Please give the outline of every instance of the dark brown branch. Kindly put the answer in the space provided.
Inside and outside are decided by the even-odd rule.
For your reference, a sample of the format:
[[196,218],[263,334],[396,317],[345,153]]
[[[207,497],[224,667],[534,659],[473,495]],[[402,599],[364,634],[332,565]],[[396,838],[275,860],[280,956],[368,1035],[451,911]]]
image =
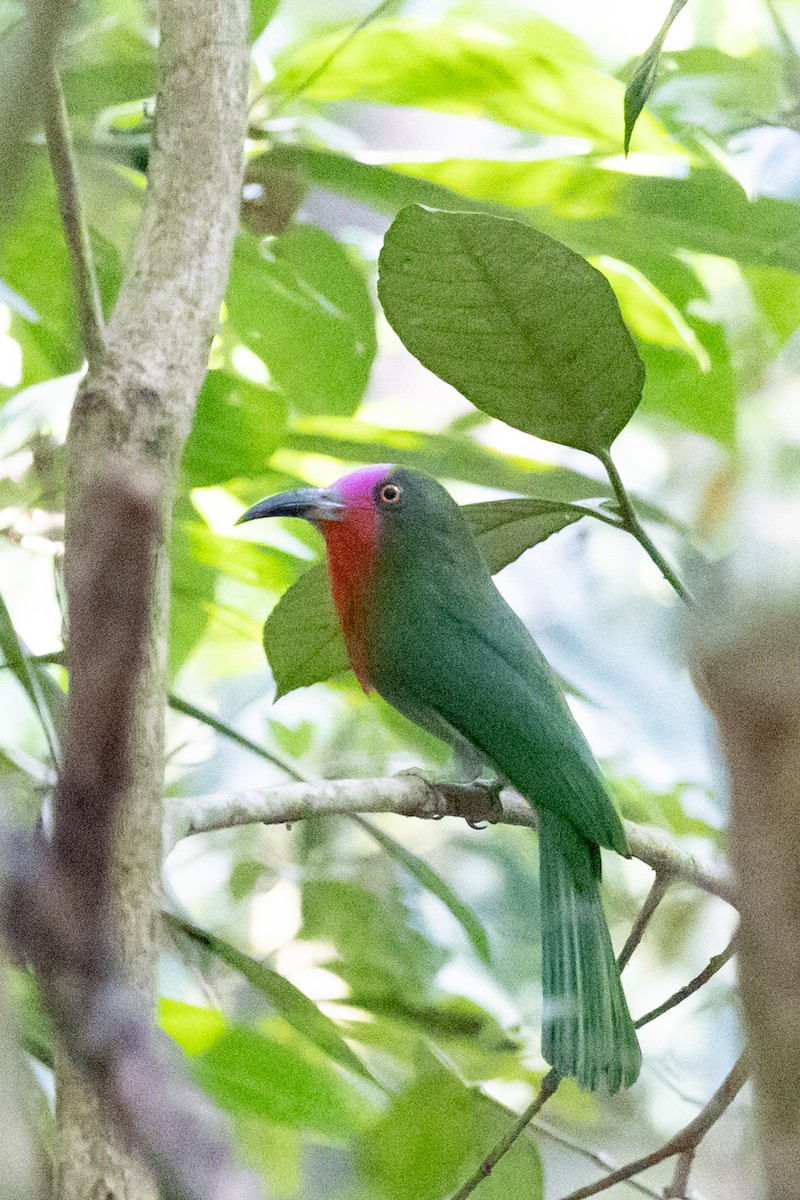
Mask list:
[[698,1115],[659,1149],[609,1174],[594,1183],[571,1192],[562,1200],[586,1200],[653,1167],[677,1155],[686,1156],[694,1153],[707,1133],[726,1111],[748,1078],[748,1069],[743,1056],[737,1062],[721,1085]]
[[636,1028],[640,1028],[656,1019],[685,1000],[695,993],[720,971],[734,955],[736,951],[736,938],[734,937],[726,948],[719,954],[713,957],[702,971],[660,1005],[638,1019],[635,1023]]
[[254,1200],[261,1193],[256,1181],[233,1164],[219,1114],[185,1076],[178,1055],[165,1036],[153,1033],[114,956],[111,865],[118,808],[131,776],[131,720],[139,675],[146,657],[159,521],[152,497],[122,474],[97,481],[89,496],[95,524],[73,560],[68,591],[70,625],[70,698],[53,842],[19,839],[8,873],[6,921],[13,947],[36,968],[59,1042],[134,1150],[145,1159],[166,1190],[191,1200]]
[[56,185],[60,214],[73,271],[83,350],[88,361],[93,362],[99,359],[105,348],[105,329],[98,285],[95,273],[88,229],[82,206],[64,96],[55,61],[51,56],[44,72],[43,86],[47,148]]

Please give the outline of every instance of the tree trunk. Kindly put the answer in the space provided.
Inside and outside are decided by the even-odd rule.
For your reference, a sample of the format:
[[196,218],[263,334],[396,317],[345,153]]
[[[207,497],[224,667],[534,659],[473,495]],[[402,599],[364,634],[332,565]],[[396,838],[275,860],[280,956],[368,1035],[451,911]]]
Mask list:
[[[155,1008],[160,880],[169,571],[168,554],[170,519],[180,459],[223,298],[239,210],[248,80],[247,7],[245,0],[171,0],[162,6],[156,119],[144,212],[126,276],[108,328],[105,351],[90,367],[74,408],[67,444],[65,571],[68,575],[93,515],[85,506],[86,489],[97,469],[114,465],[132,475],[147,475],[159,499],[164,533],[158,555],[148,664],[139,681],[133,733],[133,779],[118,832],[115,867],[115,913],[120,959],[128,965],[131,985],[150,1013]],[[59,1054],[57,1073],[56,1194],[59,1200],[151,1200],[154,1185],[104,1121],[95,1102]]]

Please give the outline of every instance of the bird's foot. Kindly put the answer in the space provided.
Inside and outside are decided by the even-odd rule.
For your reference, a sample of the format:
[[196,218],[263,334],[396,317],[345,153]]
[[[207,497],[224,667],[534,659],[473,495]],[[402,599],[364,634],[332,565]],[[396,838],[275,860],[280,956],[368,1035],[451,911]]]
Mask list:
[[485,809],[477,819],[464,814],[465,819],[470,827],[477,830],[485,829],[488,825],[495,824],[502,820],[504,810],[501,798],[501,792],[507,784],[506,780],[498,776],[491,779],[476,779],[469,785],[483,793],[485,797]]
[[426,792],[420,816],[430,819],[438,820],[446,816],[462,817],[472,829],[481,830],[502,820],[505,811],[499,795],[508,782],[499,776],[489,779],[472,779],[466,782],[456,782],[449,778],[436,779],[419,768],[412,767],[397,772],[398,777],[409,776],[421,781]]
[[420,768],[410,767],[396,772],[395,778],[410,777],[419,781],[424,787],[424,797],[419,816],[425,819],[440,820],[448,814],[449,810],[447,802],[442,790],[445,785],[441,781],[437,780]]

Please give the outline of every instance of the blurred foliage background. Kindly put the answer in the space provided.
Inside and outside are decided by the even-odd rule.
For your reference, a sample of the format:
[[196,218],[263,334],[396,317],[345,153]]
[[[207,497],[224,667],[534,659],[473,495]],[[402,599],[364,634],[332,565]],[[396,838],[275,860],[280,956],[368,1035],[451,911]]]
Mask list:
[[[661,4],[564,0],[364,3],[254,0],[251,121],[242,220],[223,317],[183,465],[173,541],[168,793],[177,796],[266,786],[285,777],[276,765],[225,734],[225,728],[322,776],[377,776],[414,766],[441,769],[443,750],[344,675],[273,701],[275,687],[260,644],[264,617],[322,551],[318,535],[299,523],[232,527],[244,508],[283,487],[328,483],[356,464],[387,460],[437,474],[461,502],[520,495],[572,500],[610,494],[598,461],[488,419],[412,359],[383,318],[376,299],[376,259],[389,221],[408,202],[516,216],[582,253],[610,280],[647,371],[643,404],[614,447],[617,463],[657,542],[690,576],[698,553],[715,559],[730,547],[728,518],[741,464],[773,422],[788,441],[796,439],[796,327],[800,310],[800,6],[793,0],[691,0],[674,24],[627,159],[622,154],[624,84],[666,14]],[[163,877],[172,912],[162,962],[162,1023],[184,1048],[201,1083],[233,1117],[242,1151],[285,1200],[446,1200],[534,1093],[540,1078],[536,839],[523,830],[382,818],[382,840],[340,818],[283,829],[248,828],[187,838],[170,852]],[[702,857],[724,846],[725,799],[708,720],[685,667],[677,600],[635,541],[586,519],[527,552],[497,579],[555,667],[627,816],[664,827]],[[0,570],[2,645],[46,656],[61,650],[62,443],[82,364],[71,278],[44,146],[40,146],[0,252]],[[634,1089],[609,1101],[563,1086],[539,1122],[478,1191],[487,1200],[561,1196],[598,1173],[581,1151],[600,1151],[616,1164],[648,1151],[695,1114],[736,1058],[742,1042],[730,966],[696,996],[642,1032],[645,1067]],[[141,205],[153,115],[153,14],[133,0],[86,2],[69,29],[62,70],[104,304],[111,305]],[[673,887],[625,975],[634,1017],[655,1006],[725,946],[734,926],[730,908],[684,886]],[[65,682],[59,663],[35,666],[27,696],[12,671],[0,671],[0,783],[23,823],[33,824],[54,783],[44,712],[57,709]],[[703,1145],[692,1181],[705,1197],[752,1197],[758,1188],[747,1092]],[[614,938],[621,944],[651,882],[649,869],[608,856],[605,898]],[[50,1098],[47,1039],[23,976],[18,987],[36,1077]],[[0,34],[7,54],[21,10],[16,0],[0,0]],[[645,1180],[656,1188],[671,1178],[669,1164]]]

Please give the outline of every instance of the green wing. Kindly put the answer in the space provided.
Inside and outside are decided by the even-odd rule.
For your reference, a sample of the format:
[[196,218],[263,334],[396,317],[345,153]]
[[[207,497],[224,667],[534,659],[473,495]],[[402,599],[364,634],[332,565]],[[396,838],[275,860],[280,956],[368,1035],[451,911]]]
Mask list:
[[371,679],[378,691],[404,714],[443,737],[448,725],[468,740],[530,801],[565,818],[589,840],[627,855],[622,823],[608,795],[592,753],[569,710],[545,660],[518,617],[505,602],[488,575],[478,580],[469,572],[469,587],[461,586],[458,575],[423,578],[416,572],[413,587],[405,588],[395,574],[391,594],[380,598],[376,609],[382,616],[372,629]]

